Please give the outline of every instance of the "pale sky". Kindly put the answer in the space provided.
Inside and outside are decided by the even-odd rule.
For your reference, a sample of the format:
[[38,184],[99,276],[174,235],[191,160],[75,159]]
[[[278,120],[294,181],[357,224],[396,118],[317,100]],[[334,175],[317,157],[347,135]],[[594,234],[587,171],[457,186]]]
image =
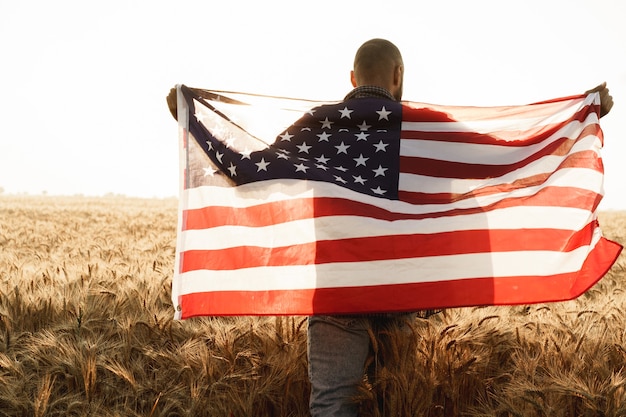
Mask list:
[[626,2],[619,0],[547,0],[351,1],[159,1],[0,0],[0,185],[5,193],[102,195],[112,193],[143,197],[169,197],[178,195],[178,161],[177,126],[167,110],[165,95],[178,82],[193,87],[326,100],[341,99],[351,88],[348,77],[355,51],[362,42],[375,37],[387,38],[400,47],[405,61],[405,100],[443,104],[484,106],[523,104],[580,93],[606,80],[616,103],[611,113],[600,121],[605,135],[606,196],[600,209],[626,209],[626,162],[626,30],[622,21],[626,15]]

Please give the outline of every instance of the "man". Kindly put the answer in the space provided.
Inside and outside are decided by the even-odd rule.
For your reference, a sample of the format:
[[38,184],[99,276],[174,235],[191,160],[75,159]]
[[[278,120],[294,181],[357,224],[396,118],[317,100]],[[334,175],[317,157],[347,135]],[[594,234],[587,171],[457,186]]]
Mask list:
[[[308,339],[309,375],[311,386],[310,407],[311,417],[347,417],[357,416],[358,406],[353,399],[356,395],[365,372],[364,368],[370,349],[370,332],[376,335],[376,330],[407,319],[406,315],[365,315],[361,316],[314,316],[309,318]],[[404,68],[401,53],[393,43],[383,39],[373,39],[364,43],[357,51],[354,61],[354,67],[350,74],[351,82],[354,88],[343,100],[370,97],[377,97],[383,100],[391,100],[400,101],[402,97]],[[607,114],[613,106],[613,101],[604,83],[585,93],[599,92],[601,100],[601,117]]]
[[[365,372],[365,363],[370,352],[370,333],[375,334],[377,329],[403,322],[410,316],[399,314],[379,315],[333,316],[313,316],[309,318],[308,341],[309,375],[311,384],[310,411],[312,416],[340,417],[357,416],[358,406],[353,400],[357,393]],[[373,39],[366,42],[358,49],[354,61],[354,67],[350,74],[351,82],[354,88],[344,99],[379,98],[383,105],[385,101],[400,101],[402,97],[404,68],[401,53],[393,43],[383,39]],[[614,103],[604,83],[585,93],[599,92],[601,100],[601,116],[607,115]],[[176,119],[176,90],[172,89],[166,100],[172,114]]]
[[[370,331],[403,319],[404,315],[373,315],[371,316],[313,316],[309,318],[308,339],[309,376],[311,382],[310,411],[312,417],[325,416],[356,416],[359,408],[353,399],[364,374],[364,366],[370,350]],[[374,97],[391,101],[400,101],[402,97],[404,68],[401,53],[393,43],[382,39],[372,39],[361,46],[356,53],[353,69],[350,74],[351,82],[354,88],[343,100],[359,98]]]

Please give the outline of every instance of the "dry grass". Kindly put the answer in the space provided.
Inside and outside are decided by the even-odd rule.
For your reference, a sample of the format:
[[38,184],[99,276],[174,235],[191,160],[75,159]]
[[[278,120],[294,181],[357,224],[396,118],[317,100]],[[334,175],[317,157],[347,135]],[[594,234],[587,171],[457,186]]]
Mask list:
[[[0,416],[307,416],[308,387],[306,372],[306,322],[302,317],[267,318],[203,318],[174,322],[169,290],[173,267],[177,202],[173,200],[103,199],[1,196],[0,205]],[[375,383],[364,380],[360,397],[363,416],[626,416],[626,356],[624,254],[608,275],[597,285],[576,301],[528,306],[451,309],[429,319],[415,319],[407,329],[387,329],[378,335],[377,354],[384,364],[378,367]],[[607,236],[626,243],[626,213],[606,212],[601,219]]]

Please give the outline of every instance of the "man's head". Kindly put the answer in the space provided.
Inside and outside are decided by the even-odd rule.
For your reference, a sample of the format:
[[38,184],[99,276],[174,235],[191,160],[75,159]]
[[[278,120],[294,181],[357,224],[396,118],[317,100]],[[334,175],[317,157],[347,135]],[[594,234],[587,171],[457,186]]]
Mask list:
[[403,62],[401,54],[398,48],[392,43],[383,39],[371,39],[363,44],[357,51],[354,62],[354,67],[351,73],[351,82],[354,87],[365,85],[371,85],[381,87],[387,89],[397,100],[401,100],[403,89]]

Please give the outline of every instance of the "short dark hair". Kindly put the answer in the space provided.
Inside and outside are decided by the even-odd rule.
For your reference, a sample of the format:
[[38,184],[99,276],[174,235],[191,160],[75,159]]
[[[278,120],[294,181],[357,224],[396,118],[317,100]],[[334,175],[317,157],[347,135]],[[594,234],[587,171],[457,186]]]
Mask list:
[[403,65],[402,57],[398,48],[391,42],[385,39],[375,38],[366,42],[357,50],[354,61],[354,68],[355,76],[360,80],[375,80],[393,73],[394,68],[398,65]]

